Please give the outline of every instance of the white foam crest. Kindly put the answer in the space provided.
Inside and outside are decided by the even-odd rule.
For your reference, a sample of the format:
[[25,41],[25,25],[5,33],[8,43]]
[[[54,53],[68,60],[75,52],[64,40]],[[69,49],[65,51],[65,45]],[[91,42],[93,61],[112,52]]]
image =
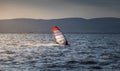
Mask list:
[[24,47],[27,46],[25,47],[32,46],[39,46],[37,47],[42,46],[49,46],[47,47],[52,46],[64,46],[62,45],[57,44],[55,43],[1,43],[2,46],[15,46],[22,47],[20,46]]
[[27,46],[61,46],[61,45],[54,43],[45,43],[47,44],[43,43],[35,44],[29,43],[25,43],[27,44],[22,44],[20,45]]

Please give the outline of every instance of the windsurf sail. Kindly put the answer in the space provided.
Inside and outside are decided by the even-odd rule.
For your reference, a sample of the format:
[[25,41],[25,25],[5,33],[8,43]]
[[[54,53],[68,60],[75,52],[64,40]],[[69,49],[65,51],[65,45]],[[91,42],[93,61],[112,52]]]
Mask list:
[[55,40],[57,44],[64,45],[68,45],[68,43],[65,37],[61,31],[57,26],[54,26],[52,29]]

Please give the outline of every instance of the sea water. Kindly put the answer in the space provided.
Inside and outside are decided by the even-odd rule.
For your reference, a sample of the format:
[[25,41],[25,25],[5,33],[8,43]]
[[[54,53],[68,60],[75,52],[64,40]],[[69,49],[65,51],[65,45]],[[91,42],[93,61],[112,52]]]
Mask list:
[[119,71],[120,67],[120,34],[65,34],[66,39],[67,38],[69,45],[65,46],[61,46],[57,44],[56,43],[52,34],[0,34],[0,71],[87,71],[91,70],[91,71],[95,70],[108,71]]

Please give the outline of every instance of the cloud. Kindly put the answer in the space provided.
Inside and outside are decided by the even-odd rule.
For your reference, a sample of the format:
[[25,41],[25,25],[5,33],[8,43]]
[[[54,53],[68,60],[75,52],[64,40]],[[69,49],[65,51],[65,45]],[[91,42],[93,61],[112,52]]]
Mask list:
[[87,18],[100,17],[104,16],[111,17],[120,17],[119,13],[120,11],[120,0],[0,0],[0,8],[1,12],[0,15],[3,15],[4,19],[6,17],[25,17],[42,18],[53,18],[70,17],[80,17]]
[[[63,4],[64,3],[65,3],[73,5],[82,6],[86,6],[99,7],[107,9],[111,9],[120,11],[120,0],[61,0]],[[58,1],[59,1],[60,0],[58,0]]]
[[30,6],[34,7],[32,6],[37,7],[47,7],[50,8],[48,7],[53,8],[51,7],[56,8],[60,8],[64,6],[80,6],[78,7],[83,6],[87,6],[100,7],[114,9],[120,9],[120,0],[0,0],[0,4],[2,4],[6,3],[4,4],[8,3],[20,5],[26,6]]
[[101,5],[99,6],[106,5],[104,6],[109,5],[120,5],[120,0],[60,0],[63,2],[72,3],[86,5]]

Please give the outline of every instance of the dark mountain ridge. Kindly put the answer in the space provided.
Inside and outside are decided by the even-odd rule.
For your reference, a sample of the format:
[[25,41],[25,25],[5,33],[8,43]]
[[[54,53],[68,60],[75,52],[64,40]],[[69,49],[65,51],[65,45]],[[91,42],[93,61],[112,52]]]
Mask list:
[[120,33],[120,18],[108,17],[104,17],[106,18],[95,18],[91,19],[77,18],[70,18],[54,19],[47,20],[41,19],[37,19],[25,18],[9,19],[0,20],[0,33],[51,33],[51,30],[52,26],[56,25],[56,26],[60,27],[61,30],[66,33]]

